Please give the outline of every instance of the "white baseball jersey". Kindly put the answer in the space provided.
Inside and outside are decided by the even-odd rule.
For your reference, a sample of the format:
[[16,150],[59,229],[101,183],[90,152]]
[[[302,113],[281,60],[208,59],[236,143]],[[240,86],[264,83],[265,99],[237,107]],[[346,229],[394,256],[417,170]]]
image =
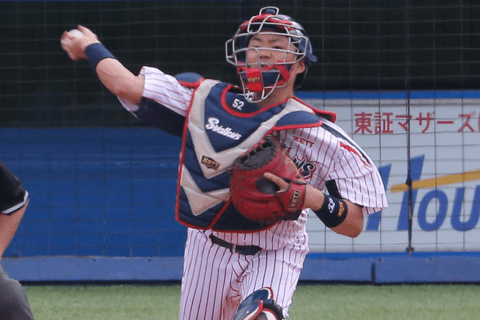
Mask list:
[[[288,317],[288,311],[308,249],[308,238],[305,227],[309,210],[304,210],[296,221],[283,221],[267,230],[249,233],[218,232],[210,230],[205,231],[189,228],[185,252],[181,302],[180,319],[184,320],[193,319],[232,319],[240,302],[252,292],[263,287],[269,287],[273,289],[275,301],[283,308],[284,315]],[[327,119],[322,119],[323,126],[280,131],[280,139],[286,146],[291,157],[308,183],[322,191],[326,186],[332,195],[346,199],[361,206],[365,215],[382,210],[387,204],[383,183],[373,162],[357,144],[339,127]],[[158,118],[158,122],[172,123],[186,118],[194,90],[180,84],[175,77],[165,74],[156,68],[144,67],[139,74],[145,78],[143,98],[155,102],[155,112],[167,115]],[[209,238],[211,234],[230,243],[237,245],[255,245],[264,249],[258,254],[246,256],[231,252],[227,249],[212,243]],[[140,118],[140,107],[121,100],[124,107]],[[157,118],[149,115],[147,123],[157,125],[151,120]],[[180,122],[175,127],[184,127]]]

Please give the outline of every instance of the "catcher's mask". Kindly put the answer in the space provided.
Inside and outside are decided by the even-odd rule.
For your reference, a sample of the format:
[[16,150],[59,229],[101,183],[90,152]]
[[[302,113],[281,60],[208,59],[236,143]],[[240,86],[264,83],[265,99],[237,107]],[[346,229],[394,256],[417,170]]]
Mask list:
[[[243,88],[243,92],[246,99],[252,102],[259,102],[264,100],[273,92],[275,88],[283,87],[290,76],[292,66],[297,62],[304,59],[305,63],[305,71],[297,76],[295,83],[295,88],[301,87],[309,65],[317,61],[317,57],[313,55],[313,50],[309,39],[303,27],[289,16],[279,14],[279,9],[276,7],[265,7],[260,10],[259,14],[252,17],[240,25],[235,35],[226,42],[225,46],[227,62],[235,66]],[[251,37],[261,32],[265,34],[279,35],[288,37],[288,45],[286,49],[258,47],[248,47]],[[248,64],[246,60],[246,53],[250,50],[257,53],[257,61],[261,61],[260,56],[260,50],[269,50],[283,52],[283,60],[272,63]],[[294,56],[293,60],[287,60],[287,56]]]

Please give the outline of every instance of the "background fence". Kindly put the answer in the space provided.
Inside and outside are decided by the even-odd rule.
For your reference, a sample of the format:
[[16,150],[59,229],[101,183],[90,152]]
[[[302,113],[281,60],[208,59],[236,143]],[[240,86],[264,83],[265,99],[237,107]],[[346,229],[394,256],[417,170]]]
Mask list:
[[206,77],[237,83],[234,68],[227,64],[224,57],[224,42],[234,34],[238,25],[265,5],[279,6],[283,13],[290,15],[301,22],[309,34],[316,54],[321,62],[311,67],[303,90],[404,90],[408,87],[413,90],[458,90],[477,89],[479,82],[480,66],[478,60],[480,24],[478,20],[480,5],[474,0],[435,1],[429,0],[403,1],[398,0],[252,1],[42,1],[36,2],[0,1],[0,23],[2,34],[2,50],[0,54],[2,125],[15,127],[139,125],[119,108],[115,99],[103,89],[86,63],[72,63],[60,48],[59,39],[62,32],[81,24],[91,28],[115,55],[134,72],[138,72],[142,65],[152,65],[172,74],[188,71],[198,72]]
[[[2,47],[0,55],[0,157],[23,181],[33,196],[28,212],[5,256],[10,257],[182,257],[185,229],[173,220],[173,213],[179,140],[142,124],[122,108],[114,96],[105,90],[86,62],[71,62],[58,43],[62,32],[81,24],[93,30],[116,57],[136,74],[143,65],[155,66],[170,74],[192,71],[209,78],[238,83],[233,67],[225,63],[224,44],[235,32],[239,24],[266,5],[273,5],[302,23],[310,37],[319,62],[310,69],[300,96],[316,106],[333,110],[340,115],[340,124],[363,145],[381,169],[386,184],[399,186],[413,167],[432,178],[469,172],[476,177],[480,153],[478,139],[480,125],[478,101],[480,36],[480,5],[475,1],[390,0],[258,1],[67,1],[24,2],[0,1],[0,28]],[[426,212],[410,229],[405,227],[408,215],[401,192],[389,196],[395,213],[378,213],[367,220],[365,236],[354,241],[334,238],[316,221],[308,225],[312,237],[312,257],[328,258],[367,257],[405,254],[412,228],[417,247],[434,256],[448,252],[465,256],[478,255],[477,232],[478,202],[475,178],[469,184],[460,178],[461,186],[443,194],[435,185],[424,192],[411,190],[410,197],[418,192],[418,206]],[[458,211],[459,230],[441,223]],[[437,150],[454,150],[456,163],[448,162],[448,152]],[[453,234],[458,247],[444,246]],[[363,270],[371,277],[370,264],[365,262]],[[447,128],[441,125],[450,121],[456,126]],[[400,126],[408,121],[412,131]],[[427,119],[432,126],[425,131]],[[419,165],[421,155],[426,161]]]

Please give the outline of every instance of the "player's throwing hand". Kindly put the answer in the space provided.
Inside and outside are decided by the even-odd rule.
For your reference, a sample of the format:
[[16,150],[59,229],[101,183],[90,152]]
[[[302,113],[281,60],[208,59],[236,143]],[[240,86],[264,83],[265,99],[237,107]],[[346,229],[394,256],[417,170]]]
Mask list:
[[84,50],[87,46],[93,43],[99,43],[98,37],[89,29],[83,26],[79,25],[77,30],[79,30],[83,35],[80,36],[71,31],[64,31],[61,37],[61,46],[64,51],[68,54],[69,58],[74,61],[83,60],[87,59]]

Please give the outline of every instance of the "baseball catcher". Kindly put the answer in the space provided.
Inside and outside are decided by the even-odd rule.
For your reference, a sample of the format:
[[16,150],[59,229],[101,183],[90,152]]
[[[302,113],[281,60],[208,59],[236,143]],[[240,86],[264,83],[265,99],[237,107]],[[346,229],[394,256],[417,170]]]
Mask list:
[[[335,123],[336,114],[310,106],[294,95],[294,89],[300,87],[310,65],[317,61],[309,38],[304,28],[291,17],[280,13],[278,7],[265,7],[252,17],[242,22],[233,37],[225,42],[225,59],[236,68],[241,87],[189,72],[171,76],[156,68],[144,66],[139,75],[135,75],[108,51],[95,34],[86,27],[77,26],[85,36],[78,38],[65,30],[60,43],[72,60],[87,60],[105,87],[118,97],[123,106],[142,121],[182,138],[175,214],[177,221],[188,227],[182,283],[179,319],[184,320],[239,319],[243,320],[288,318],[293,295],[308,251],[307,219],[311,211],[336,233],[350,237],[357,237],[364,228],[364,215],[380,211],[387,206],[383,183],[376,167],[363,150]],[[279,133],[274,137],[267,135],[272,132]],[[288,154],[282,144],[289,145]]]
[[[293,161],[289,157],[285,149],[278,140],[271,136],[267,136],[237,159],[232,166],[230,183],[232,200],[237,210],[247,218],[267,226],[271,225],[282,220],[296,220],[300,215],[305,199],[306,184]],[[272,173],[282,178],[288,183],[288,187],[282,190],[278,185],[264,176],[267,172]]]

